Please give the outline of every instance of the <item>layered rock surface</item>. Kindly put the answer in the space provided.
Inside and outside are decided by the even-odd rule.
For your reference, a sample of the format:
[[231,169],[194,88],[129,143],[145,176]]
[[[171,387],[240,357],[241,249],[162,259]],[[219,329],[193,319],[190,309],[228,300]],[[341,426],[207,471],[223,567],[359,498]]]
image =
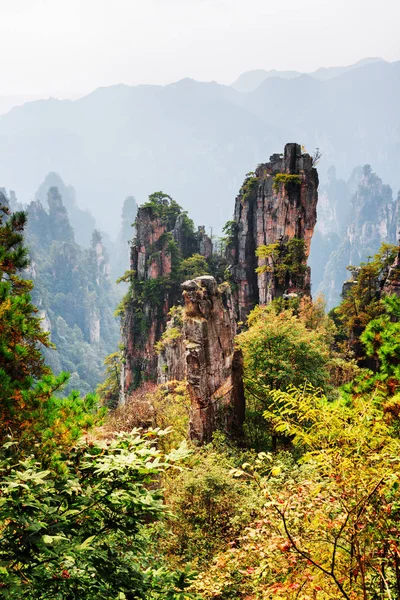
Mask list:
[[191,402],[190,425],[190,438],[200,443],[209,443],[216,428],[236,437],[240,436],[243,422],[245,405],[242,375],[243,370],[241,352],[234,347],[234,339],[236,331],[235,321],[232,317],[230,288],[226,285],[219,289],[214,278],[210,276],[204,276],[186,282],[182,285],[184,301],[183,334],[185,347],[186,374]]
[[159,215],[154,207],[145,205],[139,208],[136,223],[136,235],[131,251],[132,291],[125,308],[122,325],[125,359],[124,374],[122,384],[123,394],[127,395],[143,381],[157,379],[157,357],[154,347],[161,337],[166,328],[169,310],[182,300],[178,272],[180,260],[197,252],[206,256],[213,251],[211,241],[202,229],[195,235],[185,225],[187,217],[182,213],[176,216],[173,223]]
[[318,198],[318,175],[310,155],[301,153],[301,148],[297,143],[286,144],[283,155],[275,154],[270,157],[270,162],[258,166],[255,172],[247,177],[235,202],[234,220],[231,229],[232,234],[228,248],[228,259],[231,264],[232,279],[236,288],[237,312],[239,320],[244,320],[251,309],[258,303],[265,304],[286,291],[310,293],[310,274],[307,270],[303,281],[294,283],[287,279],[283,285],[277,281],[273,270],[257,274],[256,269],[266,264],[265,259],[257,258],[256,249],[260,246],[279,242],[283,244],[293,238],[304,240],[306,259],[309,253],[311,240],[316,222],[316,210]]

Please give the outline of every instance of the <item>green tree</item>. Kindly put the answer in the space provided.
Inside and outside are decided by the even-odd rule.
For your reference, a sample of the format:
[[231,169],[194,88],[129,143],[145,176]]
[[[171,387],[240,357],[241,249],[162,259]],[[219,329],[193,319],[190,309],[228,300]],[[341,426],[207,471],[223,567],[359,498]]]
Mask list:
[[209,267],[205,257],[199,254],[193,254],[193,255],[183,260],[180,265],[179,270],[180,277],[182,281],[195,278],[200,276],[209,274]]
[[400,299],[396,295],[383,298],[383,306],[386,312],[375,319],[369,322],[360,338],[365,347],[367,356],[374,358],[378,366],[378,373],[376,379],[383,383],[390,393],[395,393],[400,387]]
[[257,267],[257,273],[272,272],[280,285],[294,285],[298,287],[302,287],[305,274],[307,270],[307,260],[304,240],[295,238],[292,238],[285,242],[280,241],[267,245],[262,245],[257,248],[256,255],[260,258],[265,260],[267,264]]
[[364,346],[360,341],[360,337],[369,322],[385,312],[385,308],[381,299],[382,286],[394,261],[399,248],[389,244],[382,244],[379,252],[367,262],[361,263],[359,267],[348,266],[348,270],[354,272],[354,280],[347,283],[349,288],[346,292],[340,305],[335,309],[331,313],[338,326],[338,341],[344,342],[354,353],[359,360],[362,366],[375,366],[370,361],[366,361],[366,355]]
[[97,388],[97,392],[104,403],[109,407],[114,408],[117,406],[119,398],[121,369],[122,353],[120,349],[119,351],[112,353],[106,357],[104,363],[106,367],[105,372],[105,379]]
[[102,416],[97,410],[97,402],[95,396],[89,395],[83,400],[75,391],[66,398],[61,398],[57,394],[68,380],[68,374],[62,373],[56,378],[44,362],[41,350],[52,346],[49,340],[49,334],[43,331],[38,311],[31,301],[30,293],[33,287],[32,282],[21,277],[21,271],[29,265],[28,253],[24,244],[23,233],[26,222],[26,215],[22,212],[11,213],[7,206],[1,206],[0,211],[0,442],[13,435],[18,441],[22,448],[39,453],[50,463],[58,462],[65,451],[89,428]]
[[[302,385],[306,380],[315,386],[325,388],[329,379],[327,368],[329,357],[329,348],[324,331],[320,332],[307,329],[306,324],[289,310],[276,313],[273,306],[268,307],[256,307],[248,317],[248,329],[237,336],[238,347],[242,350],[244,359],[244,377],[247,405],[247,413],[245,426],[252,446],[261,450],[265,441],[265,423],[262,418],[262,413],[269,406],[271,390],[279,389],[284,390],[290,385]],[[277,440],[273,435],[273,444]]]
[[168,231],[173,228],[179,215],[182,213],[182,208],[171,196],[161,191],[151,193],[147,202],[142,205],[143,208],[151,208],[154,214],[160,218],[166,225]]
[[11,213],[6,205],[0,207],[0,418],[1,430],[0,437],[5,436],[10,429],[21,428],[27,415],[26,406],[27,393],[31,391],[35,381],[50,372],[45,366],[39,345],[50,347],[49,335],[42,330],[41,321],[31,301],[30,292],[33,286],[31,282],[21,277],[20,272],[29,265],[28,253],[23,243],[23,232],[27,216],[22,212]]

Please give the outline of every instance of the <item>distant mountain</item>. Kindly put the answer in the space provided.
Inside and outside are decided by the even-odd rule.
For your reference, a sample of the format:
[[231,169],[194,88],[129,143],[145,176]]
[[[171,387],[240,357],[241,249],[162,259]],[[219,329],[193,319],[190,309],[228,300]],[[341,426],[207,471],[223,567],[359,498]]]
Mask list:
[[343,284],[349,277],[347,265],[357,266],[378,251],[383,242],[396,244],[400,221],[400,193],[395,200],[390,186],[386,185],[372,170],[369,164],[354,170],[348,181],[337,179],[334,169],[330,171],[329,182],[320,189],[317,226],[312,241],[312,255],[310,261],[314,286],[313,294],[323,293],[329,309],[339,303]]
[[318,146],[324,154],[319,168],[323,184],[328,167],[335,165],[340,176],[347,179],[356,164],[372,164],[381,177],[397,191],[400,187],[400,115],[397,102],[400,92],[400,63],[379,61],[355,68],[325,81],[306,75],[288,79],[269,77],[254,92],[246,93],[215,83],[201,83],[188,79],[166,86],[116,86],[100,88],[84,98],[74,101],[42,100],[21,106],[0,117],[0,181],[17,190],[19,199],[26,202],[49,171],[61,173],[66,181],[73,182],[80,204],[92,213],[101,229],[117,237],[123,199],[134,192],[139,205],[151,192],[162,190],[175,198],[191,214],[198,225],[213,226],[215,234],[232,215],[235,197],[243,180],[243,175],[287,142],[303,143],[310,153]]
[[59,190],[64,205],[67,210],[71,225],[74,230],[77,243],[87,247],[91,244],[92,233],[96,226],[95,220],[88,210],[83,210],[77,205],[75,190],[72,185],[66,185],[58,173],[51,172],[46,177],[44,181],[40,186],[35,195],[35,200],[39,200],[45,206],[50,188],[55,187]]
[[[117,302],[116,294],[109,276],[109,263],[99,231],[91,231],[90,247],[84,248],[75,241],[74,230],[70,223],[68,213],[58,187],[50,187],[44,202],[38,199],[30,203],[27,208],[28,221],[25,236],[30,258],[27,276],[34,281],[32,298],[40,313],[44,329],[50,332],[51,341],[56,344],[56,349],[44,349],[45,360],[55,373],[68,370],[72,374],[66,390],[78,389],[84,394],[94,390],[103,377],[103,362],[105,357],[116,348],[119,337],[119,326],[113,315]],[[19,207],[14,194],[8,201],[13,211]]]
[[292,79],[303,74],[297,71],[278,71],[274,69],[268,71],[261,69],[257,70],[253,70],[245,72],[238,77],[230,86],[240,92],[250,92],[256,89],[266,78],[277,77],[283,79]]
[[15,94],[13,95],[0,95],[0,114],[5,114],[14,107],[18,106],[37,99],[41,96],[30,94],[31,95],[25,94]]
[[328,80],[360,67],[378,62],[385,62],[381,57],[363,59],[349,66],[329,67],[322,67],[311,73],[304,73],[297,71],[280,71],[273,69],[268,71],[263,69],[247,71],[241,74],[230,86],[241,92],[249,92],[253,91],[263,83],[267,78],[276,77],[282,79],[292,79],[298,77],[303,74],[307,74],[316,79],[324,81]]
[[328,68],[322,67],[311,73],[309,75],[317,79],[324,81],[337,77],[345,73],[364,66],[372,64],[386,62],[382,58],[378,57],[369,57],[361,60],[349,66],[329,67]]

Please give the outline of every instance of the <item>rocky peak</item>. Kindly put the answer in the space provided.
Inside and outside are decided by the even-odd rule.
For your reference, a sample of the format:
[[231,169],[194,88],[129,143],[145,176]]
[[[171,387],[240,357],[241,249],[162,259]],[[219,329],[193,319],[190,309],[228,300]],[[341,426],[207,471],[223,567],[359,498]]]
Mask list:
[[[362,176],[357,189],[352,198],[351,204],[350,221],[347,228],[347,234],[350,246],[349,264],[357,265],[366,258],[366,253],[373,254],[379,249],[380,244],[384,241],[395,243],[397,235],[397,226],[399,214],[399,204],[393,201],[392,191],[389,185],[385,185],[379,177],[374,173],[369,165],[365,165],[362,170]],[[369,249],[374,250],[369,253]]]
[[52,239],[57,241],[74,242],[74,231],[70,224],[67,210],[64,205],[62,198],[57,187],[51,187],[48,192],[48,198],[50,225],[52,232]]
[[208,247],[205,241],[205,234],[200,237],[194,232],[193,224],[177,203],[168,196],[160,192],[150,197],[149,202],[139,208],[135,224],[136,228],[136,236],[131,247],[131,262],[132,282],[130,295],[123,318],[123,338],[125,347],[126,365],[123,384],[124,392],[128,393],[136,387],[145,379],[157,379],[157,358],[154,348],[165,330],[170,308],[181,301],[179,266],[182,260],[194,253],[201,253],[202,249],[200,242],[202,240],[204,252]]
[[[304,260],[308,258],[311,240],[316,222],[316,210],[318,198],[318,175],[311,156],[301,151],[300,145],[294,143],[286,144],[283,154],[272,154],[269,162],[258,166],[255,172],[248,174],[236,199],[234,216],[227,252],[231,268],[232,280],[236,288],[237,310],[239,320],[244,320],[253,306],[259,303],[266,304],[276,297],[283,294],[288,288],[292,288],[290,278],[284,277],[282,282],[278,281],[272,264],[268,265],[268,259],[256,257],[256,250],[259,246],[279,243],[283,251],[289,239],[298,239],[304,242]],[[308,269],[301,281],[296,282],[296,291],[300,293],[310,293],[310,273]],[[255,272],[258,268],[268,266],[264,272]]]

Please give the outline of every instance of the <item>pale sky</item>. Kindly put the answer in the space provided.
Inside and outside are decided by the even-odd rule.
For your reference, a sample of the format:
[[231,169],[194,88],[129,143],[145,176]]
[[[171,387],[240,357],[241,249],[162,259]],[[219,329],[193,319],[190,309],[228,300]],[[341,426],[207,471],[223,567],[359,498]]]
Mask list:
[[16,94],[67,97],[85,94],[100,86],[121,83],[132,85],[144,83],[164,84],[187,77],[205,81],[213,80],[229,84],[244,71],[259,68],[292,69],[308,72],[322,66],[348,65],[364,57],[379,56],[389,61],[400,60],[400,0],[100,0],[0,0],[0,97]]

